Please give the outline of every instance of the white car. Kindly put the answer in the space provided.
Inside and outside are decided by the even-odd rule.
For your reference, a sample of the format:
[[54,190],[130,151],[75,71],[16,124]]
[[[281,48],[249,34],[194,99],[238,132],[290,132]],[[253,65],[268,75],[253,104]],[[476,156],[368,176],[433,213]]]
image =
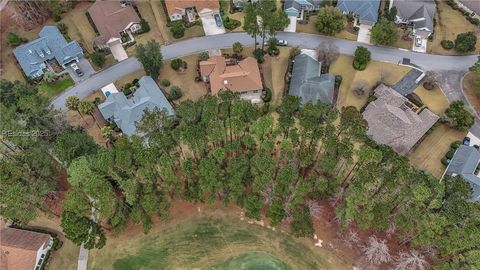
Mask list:
[[81,77],[84,75],[83,73],[78,66],[77,63],[72,63],[70,66],[80,78]]
[[280,46],[288,46],[288,42],[285,40],[281,40],[280,38],[277,42],[277,45]]

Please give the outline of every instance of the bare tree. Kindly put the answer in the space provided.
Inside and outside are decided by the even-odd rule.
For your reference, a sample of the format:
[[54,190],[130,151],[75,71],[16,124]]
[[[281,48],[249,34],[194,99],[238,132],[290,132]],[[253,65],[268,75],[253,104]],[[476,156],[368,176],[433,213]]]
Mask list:
[[268,206],[270,206],[274,193],[273,191],[273,187],[274,186],[270,185],[262,192],[262,195],[265,199],[264,204]]
[[382,83],[386,84],[387,79],[391,77],[392,74],[391,73],[388,69],[382,69],[380,72],[379,78],[379,82]]
[[358,245],[360,241],[360,239],[356,230],[352,229],[349,229],[343,237],[343,241],[347,244],[348,247],[352,247],[354,245]]
[[325,42],[320,43],[318,47],[316,49],[318,56],[318,61],[321,62],[323,66],[329,67],[333,61],[337,59],[339,55],[339,49],[333,42],[329,41],[325,41]]
[[352,89],[354,93],[357,97],[362,97],[366,95],[368,91],[368,85],[366,81],[362,80],[357,80],[354,84],[352,88]]
[[17,24],[23,27],[27,30],[34,28],[35,26],[43,24],[50,16],[50,12],[47,5],[42,1],[36,1],[20,0],[18,1],[10,1],[7,5],[8,11]]
[[425,89],[430,90],[434,89],[435,85],[439,84],[436,76],[432,71],[428,71],[425,73],[423,85]]
[[307,200],[306,205],[309,209],[310,216],[314,218],[315,219],[320,219],[323,209],[319,204],[319,203],[313,200]]
[[421,253],[416,250],[412,250],[408,252],[401,252],[396,260],[394,270],[424,270],[428,268],[429,264]]
[[391,256],[389,252],[389,249],[387,245],[384,240],[379,240],[375,235],[368,237],[368,242],[366,246],[362,248],[363,255],[362,256],[362,262],[365,263],[367,267],[371,267],[378,266],[391,260]]

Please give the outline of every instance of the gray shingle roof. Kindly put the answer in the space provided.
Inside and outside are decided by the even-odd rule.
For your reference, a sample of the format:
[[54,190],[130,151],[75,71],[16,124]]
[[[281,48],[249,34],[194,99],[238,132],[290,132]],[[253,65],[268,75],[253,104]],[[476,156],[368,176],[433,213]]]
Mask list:
[[333,75],[329,74],[320,74],[320,64],[317,60],[306,54],[303,53],[296,56],[294,66],[293,64],[292,76],[290,81],[289,94],[293,96],[298,96],[302,98],[302,104],[309,102],[315,103],[319,101],[332,104],[334,97],[334,89],[335,79]]
[[356,0],[339,0],[337,3],[337,7],[341,10],[346,13],[351,13],[359,17],[361,23],[368,23],[373,24],[377,22],[378,18],[378,13],[380,2],[380,0],[366,0],[362,1]]
[[395,0],[393,3],[397,10],[397,16],[403,19],[409,21],[413,21],[415,29],[427,28],[431,31],[433,31],[433,19],[435,15],[436,9],[436,4],[434,0]]
[[476,148],[471,146],[461,145],[456,151],[454,156],[450,162],[447,168],[447,175],[459,175],[463,177],[471,186],[473,194],[472,195],[472,200],[476,201],[480,201],[480,178],[474,174],[478,164],[480,161],[480,152]]
[[140,121],[146,108],[152,112],[155,108],[161,109],[165,109],[170,116],[174,114],[173,108],[154,80],[148,76],[143,76],[139,81],[139,87],[134,94],[133,98],[129,99],[126,98],[123,92],[114,93],[108,96],[104,103],[100,104],[98,107],[101,113],[104,118],[113,120],[122,131],[125,134],[130,136],[136,133],[136,122]]
[[299,14],[302,9],[311,10],[318,9],[320,6],[323,0],[286,0],[284,3],[284,9],[289,16],[298,16]]
[[78,57],[79,58],[83,57],[83,52],[80,46],[76,40],[69,42],[68,43],[56,26],[45,26],[39,33],[39,38],[28,43],[19,46],[14,49],[13,52],[16,58],[26,75],[30,77],[37,77],[43,74],[42,70],[45,66],[44,62],[55,58],[60,65],[64,65]]
[[417,80],[421,76],[423,75],[423,72],[413,68],[399,81],[395,84],[392,88],[401,94],[401,95],[406,96],[414,92],[418,85]]

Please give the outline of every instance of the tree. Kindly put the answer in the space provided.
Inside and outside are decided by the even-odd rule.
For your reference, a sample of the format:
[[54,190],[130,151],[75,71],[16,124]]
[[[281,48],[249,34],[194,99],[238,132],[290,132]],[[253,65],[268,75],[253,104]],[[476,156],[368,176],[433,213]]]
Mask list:
[[10,32],[8,32],[7,35],[7,41],[9,45],[13,46],[17,46],[28,41],[28,40],[19,36],[14,33]]
[[236,54],[241,54],[241,53],[243,50],[243,45],[239,42],[235,42],[234,44],[233,42],[232,49],[233,47],[233,52]]
[[446,110],[445,114],[447,118],[446,120],[449,122],[451,127],[461,130],[466,130],[470,128],[474,123],[474,117],[471,113],[466,110],[463,101],[455,101],[450,104],[450,105],[448,109]]
[[185,29],[184,22],[182,21],[175,21],[171,23],[170,30],[174,38],[179,39],[177,38],[182,38],[184,35]]
[[53,145],[53,150],[57,158],[58,158],[62,161],[64,165],[68,164],[74,159],[81,156],[85,156],[95,154],[98,148],[92,138],[81,129],[69,129],[58,136],[55,141]]
[[114,132],[111,126],[107,125],[103,127],[100,130],[102,137],[103,137],[108,140],[107,141],[106,143],[108,147],[108,145],[113,139],[113,132]]
[[397,13],[397,10],[395,6],[393,6],[393,7],[387,10],[386,10],[384,15],[386,19],[393,22],[394,21],[395,21]]
[[307,207],[299,206],[300,207],[296,207],[293,211],[293,219],[291,224],[290,225],[291,228],[293,233],[296,237],[310,237],[313,235],[314,231],[313,226],[313,222],[312,222],[309,210]]
[[98,127],[99,129],[100,127],[95,117],[94,116],[95,111],[95,107],[93,103],[90,101],[80,101],[78,105],[79,112],[82,114],[86,114],[90,115],[95,122]]
[[172,101],[180,99],[182,96],[183,95],[180,87],[176,86],[172,86],[169,93],[167,97],[169,101]]
[[209,53],[207,52],[200,52],[198,56],[198,60],[201,61],[205,61],[209,59]]
[[148,41],[146,45],[140,44],[135,47],[135,54],[138,59],[142,64],[147,75],[152,77],[155,81],[158,77],[161,69],[163,65],[163,57],[160,50],[160,45],[156,41],[152,40]]
[[178,58],[177,59],[173,59],[170,64],[171,68],[175,70],[176,71],[180,70],[179,69],[184,67],[184,61],[182,59]]
[[62,22],[58,22],[60,23],[57,23],[57,27],[59,30],[63,35],[67,35],[68,31],[68,28],[66,24]]
[[370,32],[371,32],[371,37],[373,41],[375,44],[386,45],[391,45],[397,41],[399,37],[397,26],[393,21],[390,21],[386,18],[381,18],[372,28]]
[[257,48],[257,34],[258,36],[260,26],[259,25],[257,15],[258,17],[258,11],[257,7],[258,3],[257,1],[250,1],[246,3],[245,3],[243,7],[243,10],[245,14],[243,27],[244,31],[254,38],[255,45],[254,50],[258,49]]
[[415,250],[410,250],[412,251],[405,252],[401,252],[396,260],[394,270],[424,270],[428,269],[429,264],[421,253]]
[[358,46],[354,54],[353,65],[354,68],[358,70],[365,70],[371,58],[371,54],[369,50],[367,48],[360,46]]
[[329,35],[333,35],[341,32],[344,28],[345,21],[341,10],[335,7],[330,6],[326,6],[319,9],[317,20],[315,22],[315,26],[317,30],[321,33]]
[[104,53],[99,51],[95,51],[95,52],[91,54],[91,59],[93,63],[97,66],[101,68],[104,66],[106,60],[105,55]]
[[476,48],[477,37],[476,37],[475,33],[471,32],[468,32],[464,33],[458,34],[455,40],[455,50],[462,53],[473,52]]
[[96,248],[100,249],[105,245],[106,239],[102,229],[100,225],[90,219],[86,217],[79,216],[72,212],[64,211],[62,214],[62,221],[61,226],[66,237],[74,243],[78,245],[82,245],[83,244],[85,248],[89,249]]
[[324,64],[327,68],[338,58],[339,54],[339,50],[337,46],[332,42],[327,41],[325,42],[320,43],[316,50],[318,55],[318,61],[322,63],[322,68]]
[[148,21],[146,21],[146,20],[142,18],[140,21],[141,31],[143,33],[149,32],[150,31],[150,27]]
[[366,246],[362,250],[363,253],[362,258],[368,266],[377,266],[381,264],[389,262],[391,260],[391,256],[389,252],[389,249],[387,245],[384,240],[379,240],[375,235],[368,237],[368,242]]
[[357,97],[361,97],[365,96],[368,92],[368,85],[366,81],[364,80],[357,80],[353,85],[352,89],[354,93]]

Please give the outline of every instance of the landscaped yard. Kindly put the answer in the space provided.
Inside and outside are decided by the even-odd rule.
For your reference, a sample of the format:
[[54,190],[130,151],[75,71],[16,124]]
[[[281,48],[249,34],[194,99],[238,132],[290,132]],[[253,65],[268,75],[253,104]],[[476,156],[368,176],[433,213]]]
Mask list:
[[[318,16],[314,15],[312,17],[311,15],[307,24],[303,24],[297,23],[296,33],[297,32],[301,32],[313,34],[320,34],[316,28],[315,27],[315,22],[317,17]],[[338,38],[345,39],[355,41],[357,40],[357,35],[353,34],[349,32],[344,29],[344,30],[334,36]]]
[[[432,53],[452,55],[453,54],[459,54],[452,50],[446,50],[442,48],[440,42],[445,39],[454,41],[458,34],[471,31],[476,32],[477,37],[480,41],[480,30],[478,26],[475,26],[466,20],[464,16],[458,11],[453,9],[443,1],[437,1],[437,10],[436,23],[434,35],[434,40],[428,43],[428,52]],[[477,42],[476,54],[480,53],[480,47]]]
[[271,57],[267,55],[263,64],[263,75],[265,86],[272,90],[272,100],[271,102],[274,106],[280,104],[282,98],[284,94],[285,87],[285,83],[284,78],[288,67],[290,54],[292,49],[287,47],[280,47],[280,54],[275,57]]
[[62,92],[69,87],[74,85],[74,81],[67,74],[67,78],[58,80],[58,81],[52,83],[42,82],[38,85],[38,89],[40,94],[50,99],[54,97]]
[[463,91],[470,104],[472,105],[477,114],[480,114],[480,87],[475,84],[475,78],[474,74],[471,72],[464,77],[463,82]]
[[440,88],[436,85],[434,89],[430,90],[425,89],[421,83],[415,90],[414,93],[418,95],[424,104],[434,113],[438,115],[444,113],[447,108],[448,108],[449,104],[448,100]]
[[441,162],[441,160],[448,151],[452,142],[463,139],[467,132],[465,131],[459,131],[451,128],[445,124],[441,124],[435,128],[432,133],[428,134],[425,138],[408,156],[411,164],[419,169],[426,170],[436,177],[441,177],[446,167]]
[[170,87],[159,86],[167,92],[169,92],[172,86],[178,86],[182,89],[183,97],[177,101],[179,102],[183,101],[187,99],[193,100],[197,100],[201,97],[208,93],[205,84],[202,82],[196,82],[195,77],[197,76],[196,69],[196,65],[198,57],[199,55],[195,54],[180,58],[187,63],[187,69],[182,72],[173,70],[170,66],[170,61],[166,61],[163,68],[160,72],[158,82],[161,82],[164,78],[170,81]]
[[368,93],[360,97],[354,94],[352,89],[362,81],[366,82],[367,88],[371,89],[383,76],[383,81],[388,85],[392,85],[399,81],[410,69],[408,67],[387,63],[375,61],[370,61],[367,67],[364,71],[358,71],[353,68],[352,65],[353,58],[350,56],[340,55],[336,61],[332,63],[329,72],[335,75],[342,75],[343,80],[339,90],[337,101],[337,108],[341,108],[345,106],[354,106],[359,109],[366,104],[368,97]]
[[[91,250],[89,257],[89,270],[106,269],[126,270],[131,269],[227,269],[240,269],[235,267],[239,262],[248,263],[254,269],[273,269],[265,268],[266,262],[282,266],[286,264],[291,267],[279,269],[351,269],[351,265],[345,262],[336,255],[329,254],[323,249],[318,249],[300,239],[295,239],[289,235],[279,230],[273,230],[257,224],[248,224],[246,220],[241,219],[238,209],[218,207],[214,210],[208,210],[203,207],[189,204],[182,207],[188,206],[193,209],[179,217],[175,213],[170,221],[154,225],[151,231],[146,235],[138,228],[124,231],[118,236],[108,235],[106,246],[100,250]],[[245,260],[252,257],[254,260]]]

